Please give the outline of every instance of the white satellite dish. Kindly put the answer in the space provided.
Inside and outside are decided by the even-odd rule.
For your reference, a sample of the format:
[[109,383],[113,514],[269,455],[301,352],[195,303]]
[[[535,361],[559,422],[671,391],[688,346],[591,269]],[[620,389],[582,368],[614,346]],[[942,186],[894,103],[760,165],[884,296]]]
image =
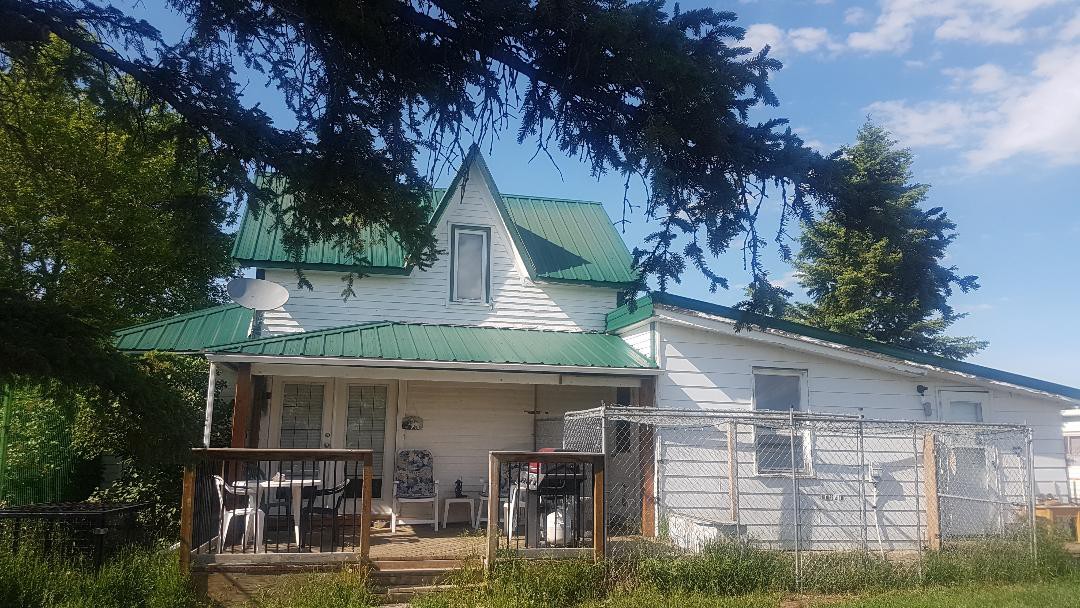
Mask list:
[[229,281],[227,285],[227,293],[234,302],[246,308],[258,311],[272,310],[283,306],[289,298],[289,293],[284,287],[276,283],[260,279],[242,278],[236,278]]

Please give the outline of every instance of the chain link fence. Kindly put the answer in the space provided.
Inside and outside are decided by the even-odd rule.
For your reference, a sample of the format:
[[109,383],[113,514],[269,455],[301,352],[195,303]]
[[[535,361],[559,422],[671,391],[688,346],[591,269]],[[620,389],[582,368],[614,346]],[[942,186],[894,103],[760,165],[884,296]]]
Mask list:
[[606,455],[606,528],[611,547],[621,539],[657,542],[676,550],[697,551],[715,542],[738,541],[778,550],[802,552],[863,550],[887,556],[922,555],[922,551],[978,539],[1014,536],[1034,547],[1034,501],[1030,431],[1026,426],[992,424],[886,421],[802,412],[673,410],[617,406],[607,406],[565,414],[563,448]]

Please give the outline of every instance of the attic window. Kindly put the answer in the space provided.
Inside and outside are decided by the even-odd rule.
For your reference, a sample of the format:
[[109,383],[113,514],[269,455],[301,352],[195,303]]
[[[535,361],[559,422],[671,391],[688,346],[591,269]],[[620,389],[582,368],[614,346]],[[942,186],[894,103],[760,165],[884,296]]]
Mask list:
[[461,226],[451,226],[451,301],[489,303],[490,279],[490,229],[484,228]]

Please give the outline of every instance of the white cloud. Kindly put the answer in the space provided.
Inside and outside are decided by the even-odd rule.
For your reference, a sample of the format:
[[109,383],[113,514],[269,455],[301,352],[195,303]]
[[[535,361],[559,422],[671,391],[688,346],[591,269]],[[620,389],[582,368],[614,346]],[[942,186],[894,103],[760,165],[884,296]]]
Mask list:
[[996,111],[1001,121],[988,130],[978,147],[974,148],[966,155],[973,168],[983,168],[1019,155],[1032,155],[1043,158],[1054,164],[1080,164],[1080,45],[1053,49],[1038,56],[1029,84],[1004,97]]
[[876,101],[865,108],[872,119],[885,125],[900,141],[902,145],[913,147],[928,147],[935,146],[953,148],[961,147],[966,144],[973,128],[992,120],[993,116],[962,102],[946,101],[925,102],[912,104],[902,100]]
[[812,27],[802,27],[785,30],[773,24],[762,23],[752,25],[747,28],[743,43],[748,46],[756,52],[768,45],[774,55],[780,56],[796,53],[808,53],[818,51],[838,51],[843,47],[832,39],[827,29]]
[[995,64],[987,63],[971,69],[957,68],[947,68],[941,71],[946,75],[952,77],[956,86],[965,88],[974,93],[980,94],[993,93],[1004,91],[1013,83],[1012,79],[1005,69]]
[[859,7],[850,7],[844,13],[844,23],[850,25],[860,25],[864,23],[869,19],[870,15],[866,9]]
[[974,68],[945,70],[970,96],[964,99],[928,101],[913,103],[902,100],[878,101],[866,108],[873,118],[883,123],[906,145],[914,147],[940,147],[961,149],[969,170],[978,171],[1015,158],[1030,158],[1056,165],[1080,165],[1080,45],[1067,45],[1048,50],[1038,55],[1029,74],[1011,74],[996,64],[985,64]]
[[967,41],[990,44],[1008,44],[1022,42],[1030,34],[1023,21],[1039,9],[1068,0],[882,0],[880,13],[871,29],[849,33],[846,41],[849,48],[869,52],[904,52],[911,48],[917,27],[924,25],[933,28],[933,36],[939,40]]
[[764,23],[747,26],[742,44],[749,47],[756,52],[767,46],[771,47],[774,51],[778,51],[782,44],[784,39],[784,31],[780,28],[772,24]]
[[1068,42],[1080,38],[1080,11],[1078,11],[1074,17],[1063,25],[1058,34],[1058,39]]

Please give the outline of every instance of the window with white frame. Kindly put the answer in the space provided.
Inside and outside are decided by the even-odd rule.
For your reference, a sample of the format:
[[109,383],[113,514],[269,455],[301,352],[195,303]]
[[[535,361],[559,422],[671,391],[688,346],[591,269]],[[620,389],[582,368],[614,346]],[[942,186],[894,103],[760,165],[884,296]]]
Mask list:
[[485,303],[490,302],[490,230],[486,228],[463,226],[451,226],[451,301]]
[[[785,428],[772,428],[759,424],[755,429],[755,458],[758,474],[790,474],[793,470],[801,474],[808,474],[810,470],[809,444],[809,432],[792,433]],[[753,398],[755,410],[770,412],[800,411],[804,409],[805,379],[805,370],[767,369],[754,369],[753,376]]]

